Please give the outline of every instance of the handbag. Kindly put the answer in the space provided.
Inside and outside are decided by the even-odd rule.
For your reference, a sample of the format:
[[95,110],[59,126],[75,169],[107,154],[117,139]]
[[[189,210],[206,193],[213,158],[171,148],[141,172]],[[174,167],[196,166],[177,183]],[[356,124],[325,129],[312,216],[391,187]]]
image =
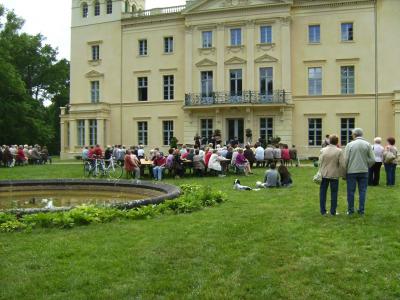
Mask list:
[[322,175],[319,169],[318,172],[314,175],[313,180],[313,182],[317,184],[321,184],[322,180]]
[[393,163],[396,158],[395,154],[389,150],[385,152],[384,157],[384,162],[385,164],[389,164]]

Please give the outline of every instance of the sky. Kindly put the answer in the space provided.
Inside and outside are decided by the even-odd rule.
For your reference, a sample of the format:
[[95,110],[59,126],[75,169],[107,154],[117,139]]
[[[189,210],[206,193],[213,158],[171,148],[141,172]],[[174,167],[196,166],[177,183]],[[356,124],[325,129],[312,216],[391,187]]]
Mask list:
[[[25,20],[25,24],[22,30],[30,34],[35,34],[40,33],[46,37],[46,43],[50,44],[54,48],[58,48],[59,53],[58,57],[59,59],[64,58],[70,59],[70,30],[71,8],[71,0],[0,0],[0,3],[4,5],[7,9],[13,9],[17,15]],[[185,4],[185,0],[146,0],[146,9],[150,9],[156,7],[165,7]],[[47,7],[46,11],[42,8]]]

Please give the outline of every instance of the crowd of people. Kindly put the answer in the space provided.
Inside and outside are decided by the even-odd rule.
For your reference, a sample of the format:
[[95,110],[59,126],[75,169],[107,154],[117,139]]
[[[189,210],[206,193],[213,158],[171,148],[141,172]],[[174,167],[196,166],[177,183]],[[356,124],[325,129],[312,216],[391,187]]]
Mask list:
[[22,166],[30,164],[33,165],[39,165],[53,162],[46,146],[35,145],[31,146],[27,145],[4,145],[0,147],[0,166],[7,167],[11,168],[15,166]]
[[336,215],[337,203],[340,177],[347,181],[347,201],[348,203],[347,214],[352,215],[355,211],[355,206],[354,201],[356,189],[358,186],[359,196],[359,201],[358,214],[363,215],[365,211],[365,204],[368,185],[373,186],[379,185],[381,168],[383,163],[386,174],[386,186],[395,186],[395,176],[398,152],[395,146],[395,139],[391,137],[387,139],[387,144],[382,147],[382,138],[376,137],[372,145],[363,138],[363,129],[357,128],[352,131],[353,140],[342,150],[338,144],[339,140],[337,135],[327,135],[319,158],[320,192],[320,211],[322,215],[327,215],[326,204],[327,191],[330,186],[331,200],[330,215]]
[[[252,167],[269,167],[270,169],[268,174],[278,172],[278,176],[271,184],[272,175],[265,176],[265,187],[290,186],[291,180],[287,167],[290,164],[298,165],[297,151],[294,145],[291,149],[286,145],[267,145],[264,150],[260,142],[253,145],[248,144],[243,148],[236,144],[228,144],[227,146],[215,145],[211,143],[203,146],[195,144],[192,148],[184,144],[179,148],[170,148],[166,155],[158,148],[151,149],[147,155],[143,146],[127,147],[121,145],[107,146],[104,152],[99,145],[84,148],[82,152],[82,160],[93,160],[96,158],[104,158],[106,162],[112,158],[116,160],[125,170],[128,177],[139,179],[143,172],[142,160],[150,167],[152,177],[156,180],[161,180],[167,171],[172,177],[179,178],[185,176],[188,169],[196,175],[201,177],[207,175],[225,177],[228,172],[232,172],[248,176],[252,174]],[[278,170],[275,170],[278,164],[280,164]],[[148,162],[152,162],[149,166]]]

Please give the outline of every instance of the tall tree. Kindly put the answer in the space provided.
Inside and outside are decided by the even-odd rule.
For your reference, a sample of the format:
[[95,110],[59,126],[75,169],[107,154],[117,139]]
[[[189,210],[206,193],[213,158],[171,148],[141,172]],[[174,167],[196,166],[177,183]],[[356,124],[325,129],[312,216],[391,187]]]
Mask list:
[[[45,44],[43,35],[31,35],[19,32],[25,22],[12,11],[7,11],[0,4],[0,143],[18,143],[33,143],[48,144],[54,152],[59,151],[59,107],[67,105],[69,94],[69,62],[65,60],[57,61],[57,50]],[[52,105],[48,107],[43,106],[45,100],[51,101]]]

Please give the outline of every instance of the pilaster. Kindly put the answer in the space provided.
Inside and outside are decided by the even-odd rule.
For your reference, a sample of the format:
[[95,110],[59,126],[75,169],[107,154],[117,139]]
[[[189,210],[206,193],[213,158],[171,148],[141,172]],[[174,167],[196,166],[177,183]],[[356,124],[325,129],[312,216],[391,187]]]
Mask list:
[[247,90],[254,91],[255,89],[254,82],[255,84],[254,77],[254,69],[255,63],[254,65],[255,56],[254,58],[255,50],[255,21],[250,19],[247,23],[247,73],[246,78],[247,76],[247,81],[245,89]]
[[104,148],[104,119],[97,119],[97,144]]
[[291,18],[287,17],[281,19],[281,50],[282,48],[281,58],[282,64],[281,62],[282,72],[281,70],[282,78],[282,89],[286,90],[287,92],[291,92],[292,90],[291,75],[292,77],[291,66],[291,32],[290,34]]
[[194,92],[193,91],[192,75],[193,71],[192,72],[193,64],[193,26],[186,26],[185,35],[185,92],[188,93]]
[[224,64],[225,56],[225,28],[224,24],[218,24],[217,27],[217,37],[216,41],[217,47],[217,85],[215,90],[221,92],[225,91],[225,86],[224,82],[225,74]]
[[77,121],[74,119],[73,119],[69,121],[70,138],[69,149],[70,147],[70,152],[75,152],[75,149],[77,145]]
[[89,136],[89,120],[87,119],[85,119],[85,140],[84,142],[85,146],[90,145]]

